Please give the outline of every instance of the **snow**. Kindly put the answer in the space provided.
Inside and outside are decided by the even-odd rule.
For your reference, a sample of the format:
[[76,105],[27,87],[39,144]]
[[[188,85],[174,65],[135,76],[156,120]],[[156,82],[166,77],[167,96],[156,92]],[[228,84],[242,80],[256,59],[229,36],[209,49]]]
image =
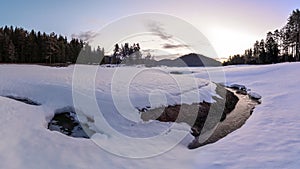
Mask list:
[[[283,63],[283,64],[251,66],[230,66],[222,68],[171,68],[115,67],[111,68],[91,66],[72,66],[65,68],[59,68],[28,65],[0,65],[0,96],[7,96],[26,97],[41,104],[41,106],[30,105],[4,97],[0,97],[0,135],[0,168],[38,168],[166,168],[280,168],[296,169],[300,164],[300,118],[298,102],[300,92],[299,88],[300,80],[297,74],[300,67],[300,63]],[[198,102],[203,100],[213,102],[212,96],[216,96],[215,85],[208,80],[229,84],[241,84],[262,96],[262,104],[257,106],[253,113],[244,126],[215,143],[193,150],[189,150],[185,147],[193,138],[188,133],[190,128],[186,124],[162,123],[157,121],[141,122],[137,108],[143,108],[149,106],[153,108],[163,105]],[[78,118],[92,117],[96,121],[88,125],[99,133],[93,136],[93,140],[81,138],[73,138],[47,129],[47,123],[57,110],[69,108],[73,106],[83,114]],[[170,72],[183,72],[174,74]]]

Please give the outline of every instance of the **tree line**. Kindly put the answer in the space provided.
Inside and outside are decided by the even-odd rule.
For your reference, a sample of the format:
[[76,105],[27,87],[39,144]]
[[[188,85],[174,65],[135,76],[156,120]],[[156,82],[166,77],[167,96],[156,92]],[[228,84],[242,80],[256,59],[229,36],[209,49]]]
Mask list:
[[152,57],[150,53],[148,53],[144,58],[140,50],[141,49],[139,43],[135,43],[131,45],[128,43],[120,44],[115,44],[114,46],[113,53],[110,55],[105,55],[104,48],[101,49],[99,46],[96,50],[92,50],[91,46],[87,43],[84,43],[81,53],[79,55],[80,57],[78,58],[76,63],[85,64],[125,64],[129,65],[140,64],[149,64],[153,62],[154,62],[154,58]]
[[66,37],[52,33],[48,34],[39,32],[31,31],[30,32],[21,28],[15,27],[17,28],[7,26],[0,28],[0,63],[56,63],[68,63],[66,62],[75,63],[77,58],[84,44],[84,42],[78,39],[73,38],[71,41],[68,41]]
[[300,13],[299,9],[295,9],[289,17],[287,22],[285,26],[279,30],[278,29],[273,32],[268,32],[266,38],[255,42],[252,48],[245,50],[245,53],[241,55],[239,54],[229,57],[228,61],[223,62],[223,65],[246,64],[269,64],[283,62],[287,62],[300,61]]
[[94,50],[87,42],[74,38],[68,41],[67,37],[53,33],[48,34],[34,31],[35,30],[27,31],[22,28],[5,26],[5,27],[0,28],[0,63],[34,63],[49,64],[66,63],[73,64],[71,63],[94,64],[118,64],[122,63],[129,64],[135,64],[144,62],[146,60],[150,60],[151,56],[149,53],[145,58],[142,58],[142,54],[140,51],[140,46],[137,42],[132,45],[128,43],[122,44],[115,44],[114,50],[112,55],[105,55],[105,50],[99,46]]

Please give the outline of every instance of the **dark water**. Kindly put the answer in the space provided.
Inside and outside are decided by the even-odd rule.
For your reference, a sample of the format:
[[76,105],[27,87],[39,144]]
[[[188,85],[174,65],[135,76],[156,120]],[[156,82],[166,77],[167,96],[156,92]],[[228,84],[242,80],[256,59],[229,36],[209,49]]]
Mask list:
[[80,138],[91,138],[86,133],[80,123],[76,117],[76,113],[74,112],[63,112],[55,114],[55,115],[48,124],[48,129],[53,131],[57,131],[69,136]]

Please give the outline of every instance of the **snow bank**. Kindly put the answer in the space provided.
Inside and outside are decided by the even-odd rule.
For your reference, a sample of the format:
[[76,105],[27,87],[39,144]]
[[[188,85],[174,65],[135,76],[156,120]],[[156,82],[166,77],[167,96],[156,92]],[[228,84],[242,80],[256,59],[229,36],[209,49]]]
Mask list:
[[[0,65],[0,96],[10,95],[29,98],[43,104],[39,106],[28,105],[8,98],[0,97],[0,133],[2,137],[0,141],[0,168],[100,168],[152,168],[298,168],[300,151],[300,131],[298,106],[297,102],[300,92],[299,88],[300,78],[298,78],[299,63],[283,63],[285,64],[254,66],[230,66],[224,68],[227,83],[245,84],[249,88],[263,96],[262,103],[254,110],[253,114],[243,127],[215,143],[192,151],[185,147],[193,137],[189,135],[180,142],[166,152],[159,149],[161,145],[172,142],[171,137],[155,142],[139,145],[139,142],[128,142],[111,138],[115,137],[100,123],[96,123],[99,117],[93,112],[84,112],[94,116],[96,128],[103,131],[93,137],[99,140],[104,147],[99,147],[91,140],[69,137],[57,132],[50,131],[46,128],[47,122],[56,110],[73,105],[73,99],[72,86],[74,66],[63,68],[58,68],[24,65]],[[139,115],[136,108],[149,106],[156,107],[162,104],[189,103],[201,100],[213,101],[211,96],[215,94],[214,85],[205,79],[212,79],[207,72],[223,72],[223,68],[194,68],[186,70],[182,68],[160,68],[154,69],[133,67],[109,68],[102,67],[95,72],[95,76],[89,77],[87,72],[81,72],[77,88],[83,98],[90,98],[94,95],[104,117],[114,130],[128,137],[142,139],[159,135],[164,136],[175,136],[188,133],[189,127],[184,124],[161,123],[156,121],[145,123],[138,121]],[[131,159],[123,157],[129,155],[121,153],[133,151],[132,157],[148,152],[165,152],[151,158]],[[127,81],[131,72],[139,72],[131,81]],[[111,149],[119,143],[125,151],[119,149]],[[127,94],[122,89],[129,82]],[[182,71],[182,74],[169,74],[173,71]],[[120,99],[117,106],[112,103],[117,101],[113,99]],[[200,90],[201,96],[195,97]],[[95,79],[94,83],[89,83],[91,79]],[[142,149],[134,149],[135,145]],[[181,84],[182,88],[175,84]],[[115,74],[116,70],[121,72]],[[131,103],[129,108],[127,102]]]

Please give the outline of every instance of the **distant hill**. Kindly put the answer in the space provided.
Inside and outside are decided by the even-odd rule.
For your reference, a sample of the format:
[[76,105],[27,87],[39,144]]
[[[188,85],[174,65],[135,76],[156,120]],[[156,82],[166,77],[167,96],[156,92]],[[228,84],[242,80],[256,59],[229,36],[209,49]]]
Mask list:
[[162,65],[172,67],[198,67],[217,66],[221,66],[221,62],[215,60],[211,58],[204,56],[200,54],[190,53],[191,54],[184,55],[178,58],[172,60],[170,59],[165,59],[158,61],[157,60],[154,64],[157,66]]

